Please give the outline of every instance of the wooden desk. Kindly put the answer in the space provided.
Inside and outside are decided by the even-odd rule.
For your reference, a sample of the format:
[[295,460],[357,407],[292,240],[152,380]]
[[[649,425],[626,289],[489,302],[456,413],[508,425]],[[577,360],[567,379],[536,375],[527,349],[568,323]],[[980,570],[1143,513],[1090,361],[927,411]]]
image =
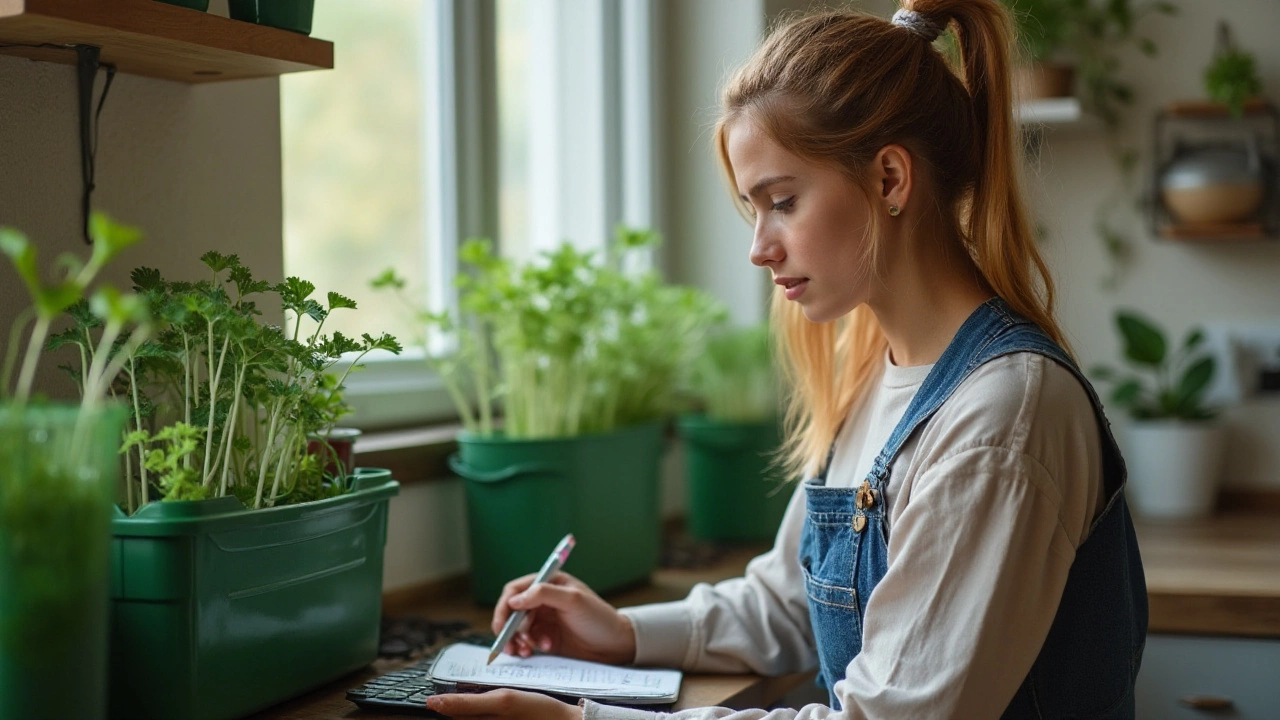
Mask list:
[[[715,706],[743,709],[770,706],[801,684],[812,682],[813,672],[769,678],[752,675],[699,675],[686,673],[675,709]],[[370,666],[300,697],[251,716],[255,720],[333,720],[347,718],[366,720],[404,720],[408,715],[376,713],[362,710],[345,698],[345,692],[376,676],[412,664],[412,660],[379,660]],[[659,569],[654,575],[650,585],[607,596],[618,607],[682,599],[696,583],[741,575],[748,561],[765,548],[753,547],[733,552],[706,570]],[[488,629],[492,611],[476,605],[468,597],[455,597],[386,608],[388,615],[420,614],[437,621],[458,619],[467,621],[477,628]]]
[[1280,515],[1266,512],[1221,513],[1204,520],[1172,524],[1137,523],[1137,531],[1148,587],[1151,632],[1190,633],[1280,639]]

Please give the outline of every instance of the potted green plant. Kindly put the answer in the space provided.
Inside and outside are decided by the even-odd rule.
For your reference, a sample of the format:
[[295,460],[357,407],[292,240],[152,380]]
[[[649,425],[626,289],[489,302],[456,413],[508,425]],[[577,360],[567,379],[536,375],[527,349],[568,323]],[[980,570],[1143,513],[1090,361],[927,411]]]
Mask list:
[[[313,284],[294,276],[276,284],[257,279],[235,256],[209,252],[200,257],[210,275],[196,282],[168,281],[156,269],[138,268],[131,273],[136,290],[164,326],[154,338],[135,346],[108,345],[121,371],[112,388],[128,405],[127,431],[119,448],[125,472],[120,501],[112,524],[114,565],[111,590],[111,716],[118,718],[168,720],[238,718],[362,667],[375,658],[381,610],[382,564],[389,500],[399,487],[386,470],[356,469],[332,477],[324,473],[325,458],[307,452],[309,437],[324,437],[346,410],[341,394],[345,377],[368,351],[400,352],[395,338],[365,334],[359,340],[323,330],[333,312],[355,310],[355,302],[335,292],[317,300]],[[99,331],[93,318],[73,307],[71,325],[50,343],[79,349],[80,365],[67,368],[77,379],[104,356],[88,351],[91,338]],[[342,358],[356,359],[339,372]]]
[[[67,308],[84,298],[98,272],[123,249],[137,241],[139,234],[95,213],[89,222],[94,252],[87,263],[68,253],[57,259],[63,275],[49,284],[41,277],[34,247],[20,231],[0,227],[0,250],[10,259],[32,298],[32,307],[17,316],[8,337],[0,379],[0,718],[71,718],[93,720],[105,717],[107,702],[108,595],[110,560],[110,522],[119,465],[117,455],[125,409],[105,399],[119,362],[98,362],[84,376],[85,393],[79,405],[33,401],[35,375],[49,330]],[[94,293],[86,308],[104,325],[107,337],[95,347],[104,361],[112,344],[132,348],[145,339],[151,327],[142,302],[103,287]],[[17,364],[22,336],[31,325],[22,362]]]
[[[712,301],[695,290],[663,284],[655,274],[624,274],[625,258],[657,240],[653,232],[620,230],[605,263],[566,244],[521,267],[497,256],[488,241],[468,240],[459,253],[471,272],[460,277],[460,307],[457,313],[419,315],[453,350],[447,354],[426,354],[449,387],[464,427],[450,465],[465,481],[470,539],[473,595],[482,604],[496,601],[506,580],[535,570],[558,539],[571,530],[579,541],[573,559],[575,574],[602,592],[643,581],[656,566],[659,554],[659,468],[663,445],[662,421],[675,409],[680,369],[689,361],[694,340],[711,319]],[[390,271],[374,281],[375,286],[403,291],[404,283]]]
[[684,444],[688,507],[688,529],[693,538],[709,541],[759,541],[773,538],[790,497],[784,476],[777,471],[774,461],[781,442],[778,419],[777,380],[773,368],[768,326],[763,325],[747,328],[724,329],[709,336],[692,368],[690,392],[697,401],[698,411],[680,416],[677,427]]
[[1062,50],[1071,30],[1070,7],[1061,0],[1003,0],[1013,16],[1018,37],[1026,59],[1015,68],[1014,84],[1022,100],[1029,100],[1072,96],[1075,71],[1074,64],[1062,56]]
[[1215,359],[1203,351],[1204,335],[1198,327],[1190,330],[1178,349],[1171,349],[1160,327],[1130,311],[1117,311],[1115,321],[1123,343],[1123,355],[1137,373],[1122,373],[1108,366],[1097,366],[1090,371],[1096,378],[1113,386],[1109,400],[1127,411],[1132,421],[1124,435],[1129,476],[1128,495],[1137,513],[1150,518],[1177,519],[1204,516],[1212,511],[1216,497],[1224,439],[1222,427],[1215,421],[1217,410],[1206,404],[1204,397],[1215,372]]
[[1257,73],[1254,55],[1238,48],[1232,39],[1229,27],[1224,21],[1219,23],[1217,41],[1213,59],[1204,71],[1204,82],[1207,93],[1211,99],[1226,106],[1233,117],[1241,118],[1244,113],[1245,104],[1261,94],[1262,86]]

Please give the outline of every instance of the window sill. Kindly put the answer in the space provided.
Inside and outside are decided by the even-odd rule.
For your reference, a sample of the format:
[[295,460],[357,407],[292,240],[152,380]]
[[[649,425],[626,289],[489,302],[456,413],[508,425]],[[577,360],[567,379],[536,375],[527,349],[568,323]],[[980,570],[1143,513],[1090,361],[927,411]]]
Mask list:
[[388,431],[369,432],[360,436],[355,445],[356,464],[360,466],[390,469],[393,477],[402,484],[413,484],[446,480],[453,478],[446,459],[456,450],[456,436],[462,428],[461,424],[451,423]]

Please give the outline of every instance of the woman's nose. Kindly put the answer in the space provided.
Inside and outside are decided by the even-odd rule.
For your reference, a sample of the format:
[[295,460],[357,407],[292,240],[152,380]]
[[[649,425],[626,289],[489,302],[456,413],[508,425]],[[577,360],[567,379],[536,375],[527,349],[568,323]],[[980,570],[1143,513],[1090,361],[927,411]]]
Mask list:
[[763,267],[772,262],[777,262],[783,259],[782,247],[773,234],[761,225],[757,225],[750,251],[750,261],[755,265]]

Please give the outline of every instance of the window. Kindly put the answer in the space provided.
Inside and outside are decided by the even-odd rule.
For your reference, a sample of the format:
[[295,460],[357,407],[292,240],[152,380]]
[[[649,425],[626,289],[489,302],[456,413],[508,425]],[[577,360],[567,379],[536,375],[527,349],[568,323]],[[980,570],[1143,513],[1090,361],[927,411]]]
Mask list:
[[361,332],[388,331],[405,340],[417,332],[392,295],[371,290],[367,282],[387,268],[393,268],[419,289],[439,280],[428,268],[429,225],[422,200],[430,192],[424,167],[431,162],[424,132],[423,28],[426,5],[420,0],[380,0],[375,3],[318,3],[314,14],[314,35],[334,41],[337,54],[334,70],[286,75],[281,78],[281,111],[284,190],[284,264],[286,273],[314,281],[321,296],[331,290],[356,299],[360,310],[335,313],[325,327],[358,337]]
[[[361,310],[328,321],[325,328],[350,333],[388,331],[410,347],[419,332],[393,296],[369,290],[368,281],[390,266],[406,277],[420,300],[437,310],[453,306],[458,243],[473,235],[494,238],[503,254],[522,261],[569,238],[582,247],[602,247],[619,220],[640,226],[652,222],[652,111],[649,43],[653,0],[380,0],[375,3],[317,3],[313,34],[335,42],[335,70],[283,76],[281,84],[286,273],[314,281],[320,292],[335,291],[356,299]],[[440,382],[429,374],[415,347],[400,358],[368,358],[366,371],[349,376],[346,397],[356,410],[352,423],[364,427],[400,425],[447,417],[453,411]]]

